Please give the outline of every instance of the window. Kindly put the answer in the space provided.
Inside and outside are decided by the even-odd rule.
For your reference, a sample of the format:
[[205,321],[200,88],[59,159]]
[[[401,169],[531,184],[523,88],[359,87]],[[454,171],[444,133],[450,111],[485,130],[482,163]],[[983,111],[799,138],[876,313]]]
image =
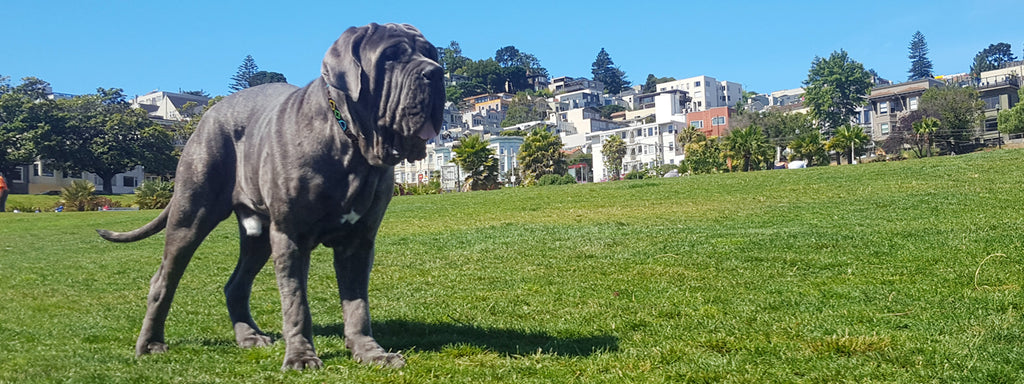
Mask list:
[[725,125],[725,117],[723,116],[719,116],[717,117],[713,117],[712,120],[712,126]]
[[998,124],[997,123],[997,119],[989,119],[985,121],[985,125],[984,125],[986,133],[987,132],[992,132],[997,131]]
[[691,127],[698,128],[703,128],[703,120],[698,120],[696,121],[692,121],[690,124]]
[[673,133],[675,132],[674,125],[669,125],[667,129],[668,134],[669,133]]
[[652,128],[648,128],[647,135],[650,136],[654,136],[654,129]]
[[129,187],[137,187],[136,181],[135,177],[131,176],[123,176],[122,181],[122,186]]
[[880,127],[880,131],[882,135],[886,135],[889,134],[889,124],[887,123],[881,123]]
[[720,99],[720,101],[724,101],[722,102],[726,101],[726,96],[721,96]]
[[4,174],[10,182],[20,182],[18,183],[24,182],[23,168],[18,167],[20,168],[15,168],[12,173],[8,174]]
[[919,98],[917,97],[912,97],[908,99],[908,107],[910,111],[916,111],[918,108],[918,104]]
[[878,113],[881,114],[887,114],[889,111],[889,103],[887,102],[880,102],[878,105]]
[[701,82],[700,81],[696,81],[694,85],[695,87],[699,87],[701,86]]

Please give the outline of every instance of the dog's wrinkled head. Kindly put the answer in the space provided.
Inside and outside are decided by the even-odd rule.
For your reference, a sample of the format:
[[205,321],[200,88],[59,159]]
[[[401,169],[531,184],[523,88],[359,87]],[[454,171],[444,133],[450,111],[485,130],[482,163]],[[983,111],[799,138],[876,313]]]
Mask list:
[[438,62],[438,50],[413,26],[402,24],[371,25],[348,28],[328,50],[322,63],[322,74],[328,84],[346,93],[350,104],[349,111],[355,121],[353,129],[359,138],[360,150],[373,166],[395,165],[404,160],[415,161],[425,157],[425,143],[440,132],[445,96],[442,69]]

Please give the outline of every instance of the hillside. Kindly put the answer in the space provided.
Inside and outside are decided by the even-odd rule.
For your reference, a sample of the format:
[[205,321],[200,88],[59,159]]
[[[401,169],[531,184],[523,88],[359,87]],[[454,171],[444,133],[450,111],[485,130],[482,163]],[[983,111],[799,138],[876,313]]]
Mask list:
[[[141,320],[149,278],[158,266],[162,235],[133,244],[106,244],[91,229],[131,229],[155,217],[156,211],[0,215],[0,349],[0,382],[216,382],[517,382],[931,382],[1013,382],[1024,380],[1022,301],[1024,210],[1024,149],[898,162],[422,196],[395,197],[381,230],[371,288],[375,333],[383,346],[405,352],[409,365],[401,370],[378,370],[353,363],[340,336],[342,322],[329,250],[316,251],[310,276],[310,293],[317,348],[327,367],[317,372],[279,373],[284,345],[246,351],[235,348],[221,288],[232,270],[237,246],[236,224],[226,221],[203,244],[186,273],[168,323],[169,353],[135,360],[131,353]],[[269,332],[280,333],[280,303],[269,267],[257,279],[252,305],[255,319]]]

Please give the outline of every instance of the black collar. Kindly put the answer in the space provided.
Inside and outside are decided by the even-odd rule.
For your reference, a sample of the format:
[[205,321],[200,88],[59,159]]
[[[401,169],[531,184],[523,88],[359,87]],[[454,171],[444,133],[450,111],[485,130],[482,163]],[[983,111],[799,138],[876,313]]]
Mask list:
[[357,145],[358,140],[354,133],[349,128],[347,123],[344,118],[335,101],[331,96],[331,88],[334,88],[325,80],[325,85],[328,102],[332,111],[333,117],[337,122],[341,129],[352,142],[354,146]]

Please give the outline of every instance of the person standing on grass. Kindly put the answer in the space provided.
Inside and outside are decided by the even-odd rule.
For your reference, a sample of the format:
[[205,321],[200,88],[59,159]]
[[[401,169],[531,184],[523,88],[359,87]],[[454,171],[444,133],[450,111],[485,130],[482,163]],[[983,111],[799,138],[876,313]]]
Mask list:
[[5,179],[3,175],[0,175],[0,212],[5,212],[5,208],[6,202],[8,195],[9,189]]

